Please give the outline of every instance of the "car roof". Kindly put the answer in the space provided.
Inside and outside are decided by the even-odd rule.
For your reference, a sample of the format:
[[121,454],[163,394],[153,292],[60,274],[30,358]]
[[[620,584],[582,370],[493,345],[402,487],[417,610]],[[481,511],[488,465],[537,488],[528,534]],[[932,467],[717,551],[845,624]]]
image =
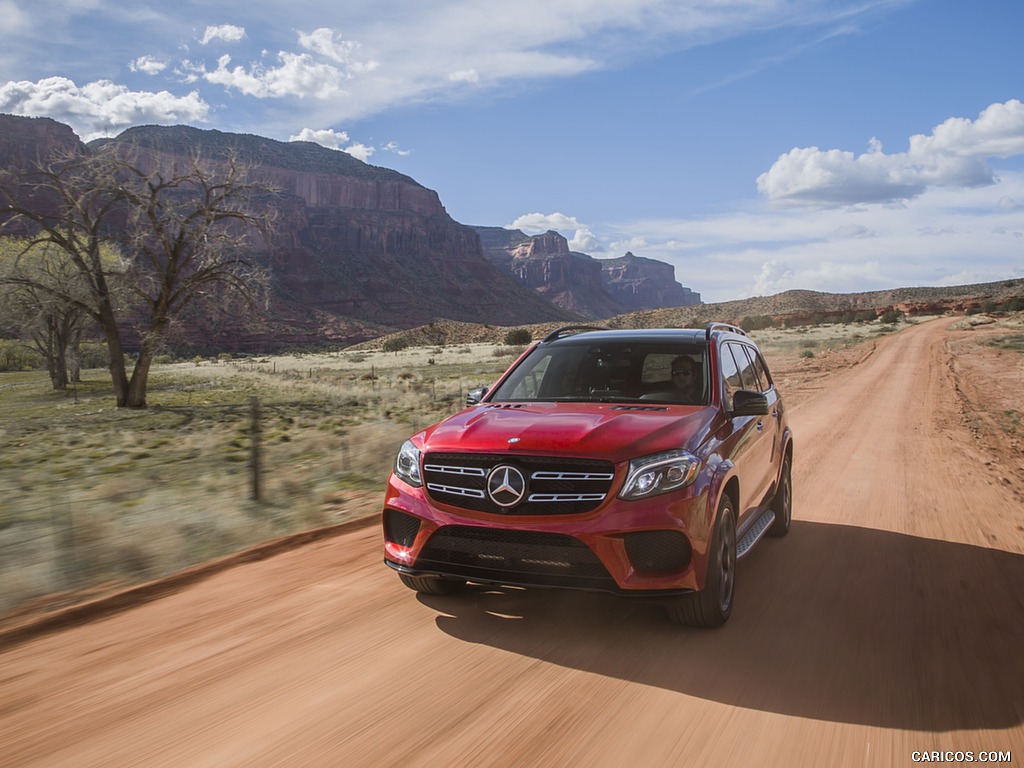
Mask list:
[[583,326],[570,326],[558,329],[549,334],[541,343],[562,345],[577,344],[588,344],[613,341],[662,342],[697,344],[707,344],[712,335],[724,335],[746,338],[746,333],[739,328],[721,323],[711,323],[705,329],[679,328],[612,329]]

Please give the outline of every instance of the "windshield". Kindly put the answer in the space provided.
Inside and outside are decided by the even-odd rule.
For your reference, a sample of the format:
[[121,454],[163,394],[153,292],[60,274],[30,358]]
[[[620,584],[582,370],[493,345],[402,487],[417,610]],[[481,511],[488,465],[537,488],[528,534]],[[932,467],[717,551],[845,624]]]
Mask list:
[[554,344],[535,348],[494,392],[489,401],[546,401],[655,402],[685,404],[706,404],[708,391],[705,347],[678,343],[654,342],[637,343],[625,341],[618,342]]

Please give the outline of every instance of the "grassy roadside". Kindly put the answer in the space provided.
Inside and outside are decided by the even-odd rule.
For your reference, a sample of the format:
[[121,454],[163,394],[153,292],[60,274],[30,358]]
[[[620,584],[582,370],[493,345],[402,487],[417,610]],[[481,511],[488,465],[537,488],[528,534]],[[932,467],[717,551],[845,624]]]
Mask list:
[[[489,347],[461,354],[457,349],[437,351],[420,363],[420,350],[396,354],[370,353],[193,362],[158,366],[152,374],[148,409],[136,411],[115,408],[109,380],[104,370],[87,370],[73,391],[53,392],[44,372],[0,373],[0,615],[32,600],[57,593],[85,596],[149,579],[226,554],[264,540],[336,522],[364,510],[369,498],[380,494],[398,446],[410,433],[455,410],[469,387],[490,383],[511,359]],[[260,500],[253,500],[253,397],[259,401]]]

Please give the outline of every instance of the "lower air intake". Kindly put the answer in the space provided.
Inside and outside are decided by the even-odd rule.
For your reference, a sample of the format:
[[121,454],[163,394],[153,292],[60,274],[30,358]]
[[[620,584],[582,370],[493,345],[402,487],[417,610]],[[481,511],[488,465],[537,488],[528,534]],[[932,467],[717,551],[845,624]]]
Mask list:
[[416,561],[416,568],[484,582],[544,586],[562,586],[586,589],[615,590],[617,585],[594,552],[581,541],[571,536],[544,532],[486,528],[470,526],[445,526],[435,532]]
[[411,547],[419,530],[420,522],[418,518],[393,509],[386,509],[384,515],[384,526],[386,539],[403,547]]
[[624,539],[627,555],[634,568],[641,572],[655,572],[680,571],[688,567],[691,557],[691,549],[688,538],[680,531],[645,531],[625,534]]

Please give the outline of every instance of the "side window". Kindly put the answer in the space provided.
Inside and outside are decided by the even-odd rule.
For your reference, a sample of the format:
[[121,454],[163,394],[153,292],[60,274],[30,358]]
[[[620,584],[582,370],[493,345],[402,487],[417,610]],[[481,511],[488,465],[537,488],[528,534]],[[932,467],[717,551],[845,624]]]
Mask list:
[[724,408],[731,411],[733,402],[733,393],[737,390],[742,388],[739,368],[733,356],[731,348],[734,345],[727,344],[720,346],[720,362],[721,374],[723,381]]
[[750,349],[749,351],[753,360],[755,369],[758,373],[759,379],[763,382],[764,386],[763,392],[771,389],[774,385],[766,364],[758,350]]
[[765,393],[768,389],[765,382],[765,379],[758,365],[758,356],[756,351],[749,346],[743,345],[743,349],[746,355],[748,362],[748,366],[744,368],[741,374],[746,382],[748,375],[752,382],[748,388],[754,391]]
[[745,345],[735,344],[729,344],[739,370],[741,388],[745,390],[756,391],[761,391],[756,378],[753,367],[745,351]]

